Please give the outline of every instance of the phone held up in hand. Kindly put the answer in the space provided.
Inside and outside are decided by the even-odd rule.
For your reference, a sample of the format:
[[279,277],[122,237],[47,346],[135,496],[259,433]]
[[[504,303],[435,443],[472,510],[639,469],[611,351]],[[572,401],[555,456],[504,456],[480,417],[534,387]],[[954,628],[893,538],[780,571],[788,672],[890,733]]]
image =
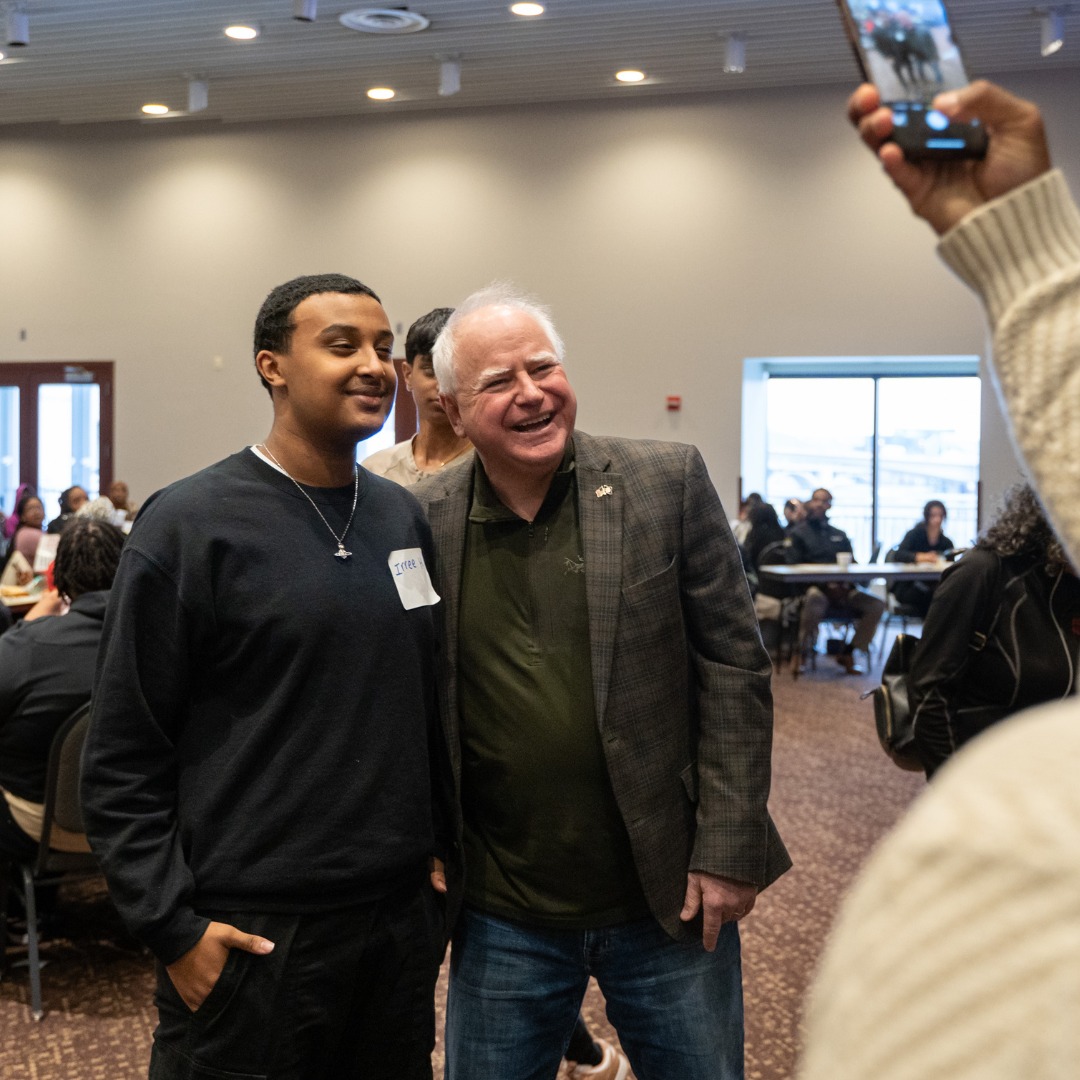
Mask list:
[[863,76],[877,87],[883,104],[892,110],[894,123],[893,138],[908,160],[981,158],[986,154],[987,134],[978,122],[956,123],[929,106],[936,94],[965,87],[969,81],[942,0],[837,0]]

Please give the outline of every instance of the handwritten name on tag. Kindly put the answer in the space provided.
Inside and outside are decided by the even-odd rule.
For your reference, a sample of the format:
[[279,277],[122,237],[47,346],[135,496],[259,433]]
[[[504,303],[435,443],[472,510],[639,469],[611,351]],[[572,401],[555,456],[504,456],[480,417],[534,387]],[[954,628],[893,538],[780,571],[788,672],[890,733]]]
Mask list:
[[434,589],[424,561],[422,548],[397,549],[389,554],[388,565],[404,609],[409,610],[438,603],[441,599]]

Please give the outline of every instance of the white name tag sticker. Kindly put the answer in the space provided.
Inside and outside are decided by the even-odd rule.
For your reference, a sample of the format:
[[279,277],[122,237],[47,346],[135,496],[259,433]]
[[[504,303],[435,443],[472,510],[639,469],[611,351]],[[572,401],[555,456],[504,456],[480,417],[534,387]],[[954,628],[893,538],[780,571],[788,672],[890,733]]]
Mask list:
[[394,550],[389,556],[388,565],[404,609],[409,610],[438,603],[441,599],[434,589],[424,561],[422,549],[414,548]]

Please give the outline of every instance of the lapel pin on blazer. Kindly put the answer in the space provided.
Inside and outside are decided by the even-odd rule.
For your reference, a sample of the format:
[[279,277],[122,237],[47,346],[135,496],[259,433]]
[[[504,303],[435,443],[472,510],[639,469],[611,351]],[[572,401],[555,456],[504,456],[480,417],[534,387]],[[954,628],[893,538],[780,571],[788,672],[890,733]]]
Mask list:
[[601,498],[612,495],[613,491],[612,487],[605,483],[596,489],[595,494],[597,498]]

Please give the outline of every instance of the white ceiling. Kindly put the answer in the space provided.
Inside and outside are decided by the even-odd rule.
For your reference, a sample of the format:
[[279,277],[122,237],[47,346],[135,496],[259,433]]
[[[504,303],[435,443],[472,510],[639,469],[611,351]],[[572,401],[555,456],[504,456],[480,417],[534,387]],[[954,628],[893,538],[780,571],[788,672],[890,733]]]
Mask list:
[[[188,77],[207,78],[210,105],[198,120],[243,122],[394,111],[620,99],[645,95],[715,93],[738,89],[857,82],[857,71],[833,0],[547,0],[544,16],[524,20],[508,13],[509,0],[411,0],[409,8],[431,19],[428,30],[400,36],[362,34],[340,26],[338,15],[358,8],[401,5],[320,0],[314,24],[293,20],[291,0],[2,0],[0,10],[16,6],[29,16],[30,45],[11,49],[0,42],[0,124],[140,121],[140,106],[152,100],[186,111]],[[1040,27],[1031,0],[950,0],[953,25],[973,75],[1080,67],[1080,4],[1065,5],[1066,47],[1046,60],[1039,53]],[[438,97],[438,56],[461,55],[463,89],[454,97]],[[746,35],[747,70],[741,75],[723,74],[724,38],[733,32]],[[262,32],[255,42],[237,43],[222,36],[223,26],[237,21],[258,23]],[[635,87],[616,84],[613,72],[628,65],[646,71],[648,81]],[[398,92],[393,103],[372,103],[364,93],[372,85],[389,85]],[[188,122],[178,116],[157,123]]]

